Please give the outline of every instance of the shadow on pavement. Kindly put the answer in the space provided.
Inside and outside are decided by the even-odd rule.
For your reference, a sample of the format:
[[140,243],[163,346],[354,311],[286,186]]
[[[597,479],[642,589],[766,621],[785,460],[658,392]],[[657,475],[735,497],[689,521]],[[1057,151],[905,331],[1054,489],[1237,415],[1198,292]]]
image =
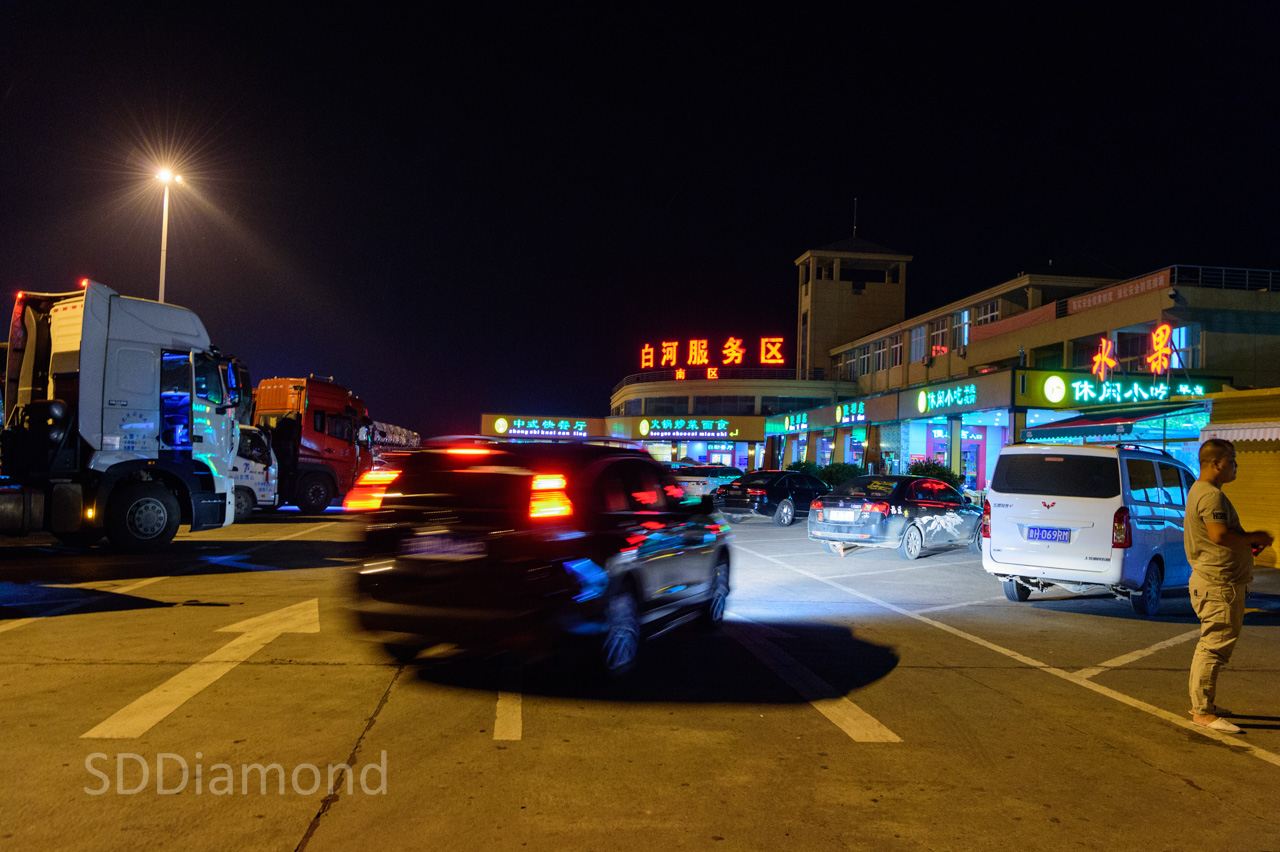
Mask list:
[[[526,694],[585,700],[644,702],[783,704],[842,697],[889,674],[900,661],[893,649],[856,639],[845,626],[788,622],[776,625],[734,622],[707,633],[694,628],[673,631],[642,646],[640,663],[630,675],[615,682],[598,673],[582,654],[563,654],[520,666],[502,658],[445,661],[421,660],[411,667],[419,681],[487,691],[516,691]],[[802,667],[810,673],[804,679],[812,693],[803,696],[747,647],[763,645],[773,667]]]

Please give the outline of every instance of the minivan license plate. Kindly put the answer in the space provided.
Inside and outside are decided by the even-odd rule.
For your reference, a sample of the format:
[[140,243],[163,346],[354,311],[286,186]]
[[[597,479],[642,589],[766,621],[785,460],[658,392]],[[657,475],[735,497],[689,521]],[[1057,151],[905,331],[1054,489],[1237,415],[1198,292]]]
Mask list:
[[1033,541],[1040,541],[1066,543],[1070,542],[1070,530],[1062,528],[1054,528],[1028,527],[1028,540]]

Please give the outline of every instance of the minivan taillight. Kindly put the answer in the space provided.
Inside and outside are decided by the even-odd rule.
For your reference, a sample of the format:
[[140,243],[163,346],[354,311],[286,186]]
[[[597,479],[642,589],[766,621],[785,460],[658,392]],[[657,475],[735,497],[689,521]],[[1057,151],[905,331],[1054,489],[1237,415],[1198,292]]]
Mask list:
[[535,475],[532,480],[529,510],[529,517],[533,519],[567,517],[573,515],[573,505],[566,492],[567,480],[563,475],[551,474],[547,475]]
[[1112,540],[1113,547],[1122,548],[1129,548],[1132,544],[1132,528],[1130,518],[1130,513],[1127,507],[1122,506],[1114,513]]
[[368,470],[358,480],[356,484],[346,495],[343,502],[343,510],[376,510],[380,508],[388,487],[400,476],[400,470]]
[[981,522],[981,536],[988,539],[991,537],[991,510],[989,501],[984,499]]

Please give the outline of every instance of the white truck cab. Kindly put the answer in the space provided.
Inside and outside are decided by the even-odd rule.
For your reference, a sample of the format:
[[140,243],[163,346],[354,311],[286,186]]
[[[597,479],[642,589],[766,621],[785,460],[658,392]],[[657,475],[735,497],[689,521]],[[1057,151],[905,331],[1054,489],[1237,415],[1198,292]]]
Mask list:
[[234,520],[234,489],[230,470],[240,438],[234,413],[240,394],[226,383],[227,361],[219,356],[198,316],[182,307],[122,296],[100,283],[85,281],[83,291],[55,294],[19,293],[9,327],[4,399],[5,421],[0,442],[0,532],[17,535],[46,531],[71,544],[88,546],[107,534],[116,545],[140,551],[169,543],[181,523],[196,531],[224,526]]

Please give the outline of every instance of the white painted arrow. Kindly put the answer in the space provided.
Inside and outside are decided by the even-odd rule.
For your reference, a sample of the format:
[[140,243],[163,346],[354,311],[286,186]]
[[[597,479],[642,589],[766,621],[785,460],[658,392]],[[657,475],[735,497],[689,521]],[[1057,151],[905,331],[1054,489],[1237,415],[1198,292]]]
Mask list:
[[195,695],[256,653],[282,633],[319,633],[318,599],[313,599],[222,628],[216,632],[242,633],[242,635],[133,702],[85,734],[81,738],[138,738]]

